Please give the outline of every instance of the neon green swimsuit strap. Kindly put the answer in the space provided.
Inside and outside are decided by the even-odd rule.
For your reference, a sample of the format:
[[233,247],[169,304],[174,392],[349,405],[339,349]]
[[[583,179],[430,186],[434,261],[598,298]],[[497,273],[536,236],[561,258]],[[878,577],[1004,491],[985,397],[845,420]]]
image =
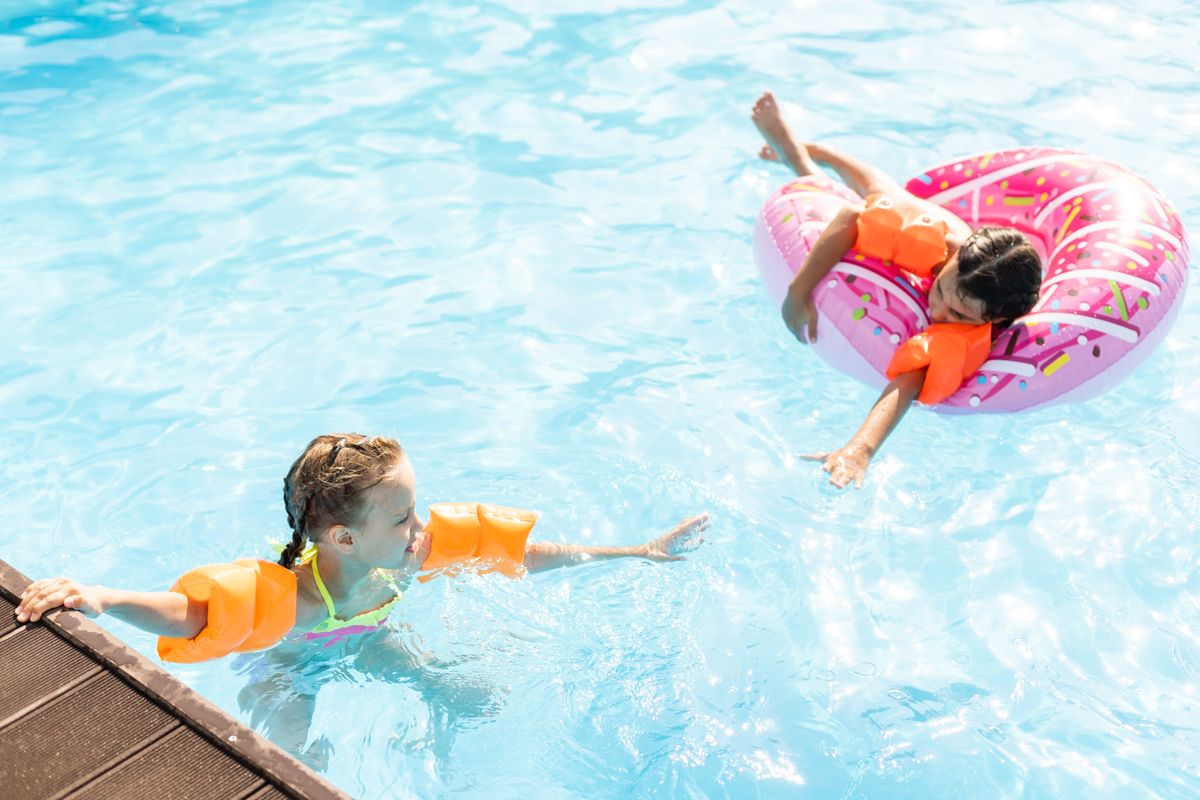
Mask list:
[[319,570],[317,564],[318,560],[314,549],[313,555],[311,559],[311,569],[315,584],[325,604],[328,611],[328,615],[330,619],[336,619],[336,612],[334,604],[330,595],[320,576]]
[[342,620],[337,617],[335,607],[331,597],[320,576],[314,547],[311,565],[314,582],[327,608],[328,614],[327,618],[311,629],[312,633],[324,633],[345,628],[378,626],[388,617],[395,606],[402,599],[402,593],[389,575],[388,582],[396,592],[396,596],[379,608],[359,614],[348,620]]

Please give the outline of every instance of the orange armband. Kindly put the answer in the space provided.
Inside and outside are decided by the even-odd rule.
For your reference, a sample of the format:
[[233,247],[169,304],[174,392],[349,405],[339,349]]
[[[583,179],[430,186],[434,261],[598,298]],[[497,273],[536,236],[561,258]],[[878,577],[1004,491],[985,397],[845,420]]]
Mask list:
[[[422,570],[444,570],[476,561],[480,572],[499,572],[509,577],[517,577],[523,573],[526,541],[537,520],[537,512],[479,503],[440,503],[429,506],[429,521],[427,528],[430,538],[430,551],[422,566]],[[421,580],[430,580],[434,575],[422,576]]]
[[976,372],[987,359],[991,346],[991,322],[976,326],[959,323],[935,323],[900,346],[893,356],[885,372],[890,381],[900,374],[929,367],[918,398],[922,404],[933,405],[941,402],[958,390],[964,380]]
[[903,269],[920,277],[928,277],[935,266],[946,260],[948,253],[946,241],[947,229],[945,222],[928,214],[909,212],[906,216],[889,197],[883,194],[874,194],[867,198],[866,206],[858,216],[855,249],[861,254],[893,262]]
[[206,626],[193,638],[160,637],[157,646],[159,657],[166,661],[191,663],[218,658],[233,652],[245,652],[266,648],[277,642],[296,624],[296,577],[291,571],[277,564],[253,559],[241,559],[231,563],[204,566],[188,571],[169,590],[180,593],[192,600],[208,603]]

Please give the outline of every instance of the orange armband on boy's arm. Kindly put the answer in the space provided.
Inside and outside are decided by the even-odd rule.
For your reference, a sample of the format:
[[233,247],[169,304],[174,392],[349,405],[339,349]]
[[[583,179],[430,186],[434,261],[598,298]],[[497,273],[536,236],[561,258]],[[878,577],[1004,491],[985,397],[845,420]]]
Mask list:
[[875,194],[868,197],[865,208],[858,215],[855,249],[861,254],[893,262],[905,270],[921,277],[928,277],[935,266],[946,260],[949,251],[946,242],[947,228],[946,223],[927,214],[909,213],[906,217],[887,195]]
[[899,347],[886,369],[887,378],[893,379],[900,374],[923,368],[928,368],[918,399],[922,404],[931,405],[940,403],[958,390],[964,380],[976,372],[987,359],[991,346],[991,322],[978,326],[959,323],[934,323]]
[[[499,572],[509,577],[518,577],[523,573],[526,542],[538,516],[537,512],[479,503],[440,503],[429,506],[429,521],[427,528],[430,538],[430,551],[422,566],[423,571],[435,570],[442,571],[473,562],[478,565],[478,572]],[[431,579],[434,575],[421,576],[422,582]]]
[[253,559],[241,559],[231,563],[210,565],[194,569],[182,576],[169,590],[208,604],[207,625],[193,639],[160,637],[157,646],[159,656],[165,661],[191,663],[219,658],[233,652],[246,652],[265,648],[277,643],[296,623],[296,577],[291,571],[277,564]]

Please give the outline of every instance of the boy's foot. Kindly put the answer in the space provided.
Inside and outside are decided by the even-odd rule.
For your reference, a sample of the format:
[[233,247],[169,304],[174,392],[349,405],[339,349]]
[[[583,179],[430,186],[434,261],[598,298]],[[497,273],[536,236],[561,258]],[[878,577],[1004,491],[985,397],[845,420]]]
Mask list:
[[752,112],[752,119],[760,132],[767,141],[767,145],[758,153],[765,160],[776,160],[785,164],[801,177],[820,173],[819,169],[808,153],[804,145],[794,139],[782,117],[777,103],[771,92],[765,92],[754,105]]

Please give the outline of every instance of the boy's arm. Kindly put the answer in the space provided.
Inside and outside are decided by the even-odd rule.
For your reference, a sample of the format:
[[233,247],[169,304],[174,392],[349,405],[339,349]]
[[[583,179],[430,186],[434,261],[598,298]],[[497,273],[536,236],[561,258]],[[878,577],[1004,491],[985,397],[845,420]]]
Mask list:
[[896,427],[920,392],[926,373],[925,369],[900,374],[886,386],[862,425],[846,445],[836,451],[805,456],[809,459],[822,461],[824,470],[830,474],[830,482],[840,489],[853,482],[858,489],[864,481],[869,462],[892,430]]
[[628,557],[638,557],[654,561],[669,561],[682,560],[684,556],[676,555],[671,551],[681,540],[701,531],[708,525],[708,513],[702,513],[682,521],[665,534],[642,544],[630,546],[592,546],[545,542],[531,542],[526,545],[524,565],[528,572],[536,572],[598,560]]
[[850,188],[864,198],[871,194],[900,192],[905,190],[889,175],[880,169],[828,146],[813,142],[805,145],[810,156],[818,162],[832,167]]
[[106,613],[156,635],[191,639],[207,625],[207,602],[191,600],[180,592],[139,592],[98,586],[85,586],[65,577],[35,581],[30,584],[23,593],[16,611],[17,622],[36,622],[47,612],[59,606],[80,611],[91,617]]
[[781,312],[787,327],[799,341],[812,343],[817,339],[817,316],[812,297],[813,290],[843,258],[856,242],[859,208],[845,207],[838,212],[814,243],[789,287]]

